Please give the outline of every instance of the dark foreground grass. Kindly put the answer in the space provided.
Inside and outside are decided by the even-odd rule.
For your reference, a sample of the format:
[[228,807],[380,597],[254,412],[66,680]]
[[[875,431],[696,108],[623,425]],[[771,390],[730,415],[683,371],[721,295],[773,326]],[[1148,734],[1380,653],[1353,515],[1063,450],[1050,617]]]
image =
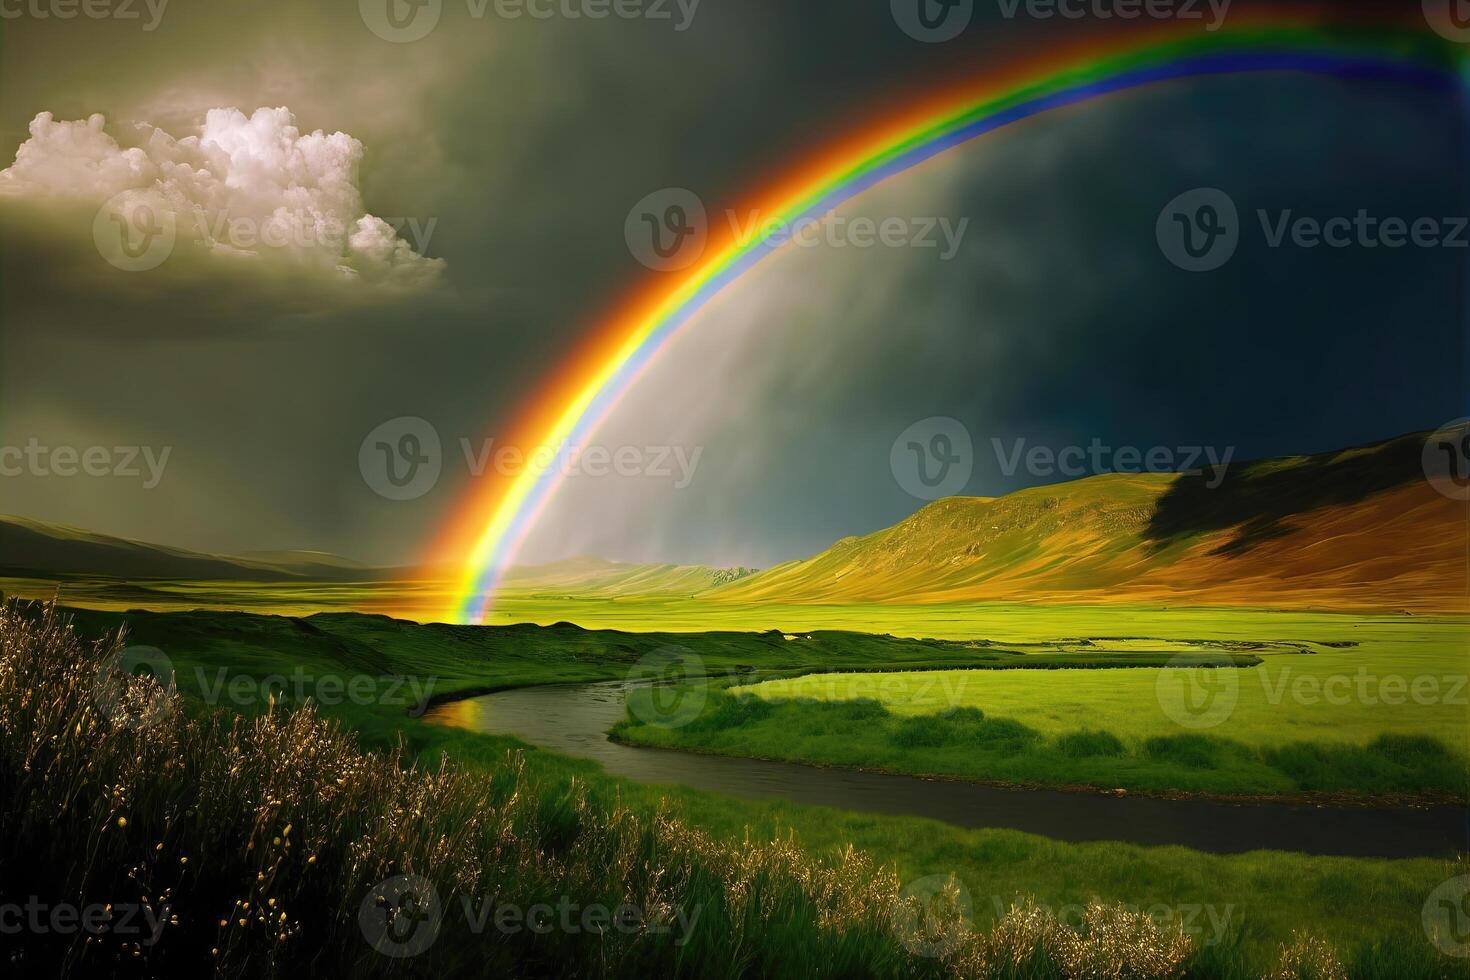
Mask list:
[[[230,703],[228,712],[159,696],[145,683],[133,690],[145,723],[119,727],[97,711],[95,657],[56,624],[38,626],[8,610],[0,621],[0,789],[6,800],[0,845],[0,902],[148,904],[167,925],[158,944],[130,946],[122,936],[23,933],[0,936],[15,975],[259,976],[478,975],[521,976],[1265,976],[1461,976],[1463,962],[1442,958],[1423,936],[1419,911],[1434,886],[1465,869],[1431,861],[1367,861],[1266,853],[1230,856],[1116,844],[1068,845],[1010,831],[963,831],[927,821],[876,817],[633,785],[607,778],[588,764],[416,721],[402,704],[333,699],[322,709],[357,730],[355,739],[308,712],[261,714],[259,705]],[[526,656],[485,632],[446,632],[367,617],[311,620],[137,616],[135,638],[168,649],[184,688],[197,668],[250,680],[238,693],[271,690],[301,667],[313,688],[332,677],[375,681],[380,695],[404,675],[462,691],[607,675],[588,646],[559,655],[554,635]],[[356,920],[374,884],[402,871],[431,878],[448,913],[433,947],[411,960],[389,960],[368,947]],[[460,909],[557,904],[564,895],[581,906],[632,904],[650,927],[623,933],[474,931]],[[973,928],[950,914],[941,888],[922,919],[904,894],[931,895],[936,879],[966,886]],[[87,619],[91,631],[117,626],[106,617]],[[673,927],[694,918],[687,943]]]
[[[12,975],[367,976],[403,971],[426,976],[932,976],[1085,975],[1104,963],[1137,977],[1175,976],[1194,952],[1188,936],[1137,911],[1093,905],[1077,930],[1032,907],[1021,908],[992,933],[971,930],[945,891],[907,899],[893,874],[850,848],[835,861],[817,862],[789,842],[720,841],[672,815],[597,804],[579,782],[539,785],[514,753],[482,772],[413,766],[402,752],[371,754],[309,707],[246,718],[213,710],[195,714],[155,679],[125,672],[116,646],[85,647],[49,610],[32,620],[9,608],[0,613],[0,776],[4,904],[25,914],[27,927],[6,932]],[[588,908],[613,910],[588,924]]]

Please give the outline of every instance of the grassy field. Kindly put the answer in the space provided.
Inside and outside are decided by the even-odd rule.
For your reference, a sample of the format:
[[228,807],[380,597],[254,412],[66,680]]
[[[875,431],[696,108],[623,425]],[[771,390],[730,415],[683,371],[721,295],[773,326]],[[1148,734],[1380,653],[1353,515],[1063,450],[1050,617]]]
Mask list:
[[[522,590],[503,594],[488,619],[496,624],[572,622],[590,629],[667,632],[856,630],[871,634],[976,641],[1034,657],[1113,653],[1164,658],[1186,652],[1261,657],[1261,665],[1241,671],[1230,691],[1229,714],[1207,727],[1185,726],[1163,709],[1158,671],[1041,673],[1016,671],[851,678],[830,675],[760,685],[758,696],[799,701],[760,731],[676,732],[626,729],[625,739],[708,750],[1004,780],[1240,794],[1314,793],[1464,794],[1458,760],[1470,757],[1470,709],[1464,684],[1470,617],[1441,615],[1380,615],[1246,609],[1024,604],[820,605],[710,603],[680,597],[582,598]],[[103,607],[189,608],[214,606],[306,612],[357,605],[427,616],[446,607],[444,590],[426,583],[321,586],[233,583],[106,583],[62,582],[63,593]],[[1022,736],[978,753],[964,736],[946,747],[942,730],[912,740],[897,728],[910,715],[936,715],[953,708],[975,708],[990,721],[1015,725]],[[875,698],[895,720],[872,728],[861,746],[838,734],[841,720],[825,737],[813,712],[792,715],[803,702]],[[1218,677],[1203,673],[1172,693],[1175,699],[1208,697]],[[58,583],[7,580],[0,587],[25,595],[51,595]],[[839,668],[842,662],[814,654],[792,660],[806,670]],[[782,734],[787,722],[815,734],[797,744]],[[883,666],[882,656],[859,664],[864,672]],[[734,658],[723,669],[751,665]]]
[[[1029,783],[1249,795],[1310,794],[1463,798],[1470,747],[1470,693],[1466,685],[1470,622],[1460,617],[1380,616],[1249,611],[1008,607],[866,610],[869,629],[877,617],[896,631],[920,625],[903,619],[928,611],[933,634],[979,636],[1028,652],[1251,653],[1260,663],[1236,670],[1024,671],[825,674],[767,681],[710,698],[702,718],[678,730],[626,723],[618,736],[636,743],[745,755]],[[734,705],[731,697],[760,697],[765,705]]]
[[[978,641],[1033,656],[1111,652],[1164,657],[1186,652],[1259,656],[1262,664],[1239,673],[1228,715],[1208,727],[1183,726],[1162,707],[1158,671],[1040,673],[1015,671],[849,678],[829,675],[759,685],[758,696],[798,701],[762,724],[704,732],[624,729],[622,737],[651,744],[999,780],[1235,794],[1332,793],[1462,796],[1465,784],[1459,761],[1470,755],[1470,711],[1464,686],[1470,617],[1196,608],[1018,604],[822,605],[712,603],[677,597],[593,598],[512,590],[500,597],[488,620],[498,624],[574,622],[586,628],[668,632],[857,630],[873,634]],[[357,606],[428,618],[445,609],[446,591],[425,582],[302,586],[298,584],[62,582],[63,594],[103,607],[278,609],[295,614]],[[976,748],[973,731],[901,731],[904,718],[972,707],[1021,737]],[[846,736],[840,713],[818,716],[805,702],[874,698],[892,718],[867,728],[856,743]],[[7,580],[0,587],[24,595],[51,595],[58,583]],[[1173,697],[1207,697],[1218,677],[1201,673],[1197,690],[1177,689]],[[798,659],[803,670],[841,666],[815,655]],[[787,726],[812,734],[798,741],[785,737]],[[882,666],[881,659],[860,664],[864,672]]]
[[[614,597],[512,587],[500,590],[484,621],[490,625],[574,623],[588,628],[676,632],[841,629],[872,633],[959,639],[983,637],[1008,642],[1084,636],[1100,629],[1110,634],[1189,639],[1193,623],[1205,627],[1209,636],[1250,640],[1287,630],[1281,636],[1324,634],[1323,625],[1389,621],[1470,624],[1470,616],[1391,610],[1381,613],[1338,613],[1329,608],[1283,610],[1242,605],[1203,606],[1178,603],[1116,603],[941,602],[918,604],[871,602],[829,603],[721,602],[680,595]],[[0,577],[0,594],[43,601],[58,596],[64,605],[118,611],[141,608],[160,611],[229,610],[291,615],[337,612],[376,613],[425,623],[450,620],[456,594],[454,583],[423,580],[349,583],[126,580],[92,576],[47,578]]]
[[[1344,859],[1261,852],[1235,856],[1211,856],[1180,848],[1145,848],[1122,844],[1064,844],[1012,831],[962,830],[929,821],[861,815],[792,805],[752,803],[674,788],[642,786],[608,778],[592,765],[532,750],[525,754],[525,777],[539,787],[567,787],[574,778],[585,786],[595,812],[612,813],[619,803],[640,815],[671,813],[719,841],[790,842],[797,853],[838,863],[849,845],[871,856],[905,884],[952,875],[968,889],[977,926],[989,926],[1016,900],[1025,896],[1073,918],[1088,903],[1119,903],[1188,918],[1199,948],[1198,976],[1257,976],[1274,966],[1298,929],[1327,940],[1352,965],[1354,977],[1462,975],[1425,940],[1420,919],[1426,897],[1441,882],[1468,869],[1445,861]],[[261,710],[263,697],[315,693],[325,715],[347,724],[369,748],[388,748],[402,739],[409,757],[433,763],[445,755],[470,771],[501,772],[517,742],[429,725],[412,716],[414,691],[441,695],[537,683],[618,677],[669,638],[599,636],[572,629],[507,631],[418,626],[377,617],[338,615],[306,619],[216,614],[137,614],[126,617],[132,642],[168,652],[183,692],[214,707],[248,713]],[[674,638],[716,667],[748,665],[762,649],[769,653],[768,667],[803,667],[796,657],[814,657],[813,647],[780,638],[710,640],[686,636]],[[77,614],[81,629],[94,635],[115,629],[124,617],[94,612]],[[916,662],[935,660],[939,646],[868,647],[885,659],[903,647]],[[332,696],[357,680],[371,682],[364,697]],[[833,648],[829,655],[853,666],[863,650]]]
[[[939,714],[896,714],[872,699],[798,702],[716,690],[709,692],[699,716],[678,728],[638,721],[658,715],[638,705],[648,692],[631,693],[629,718],[613,729],[618,740],[638,745],[1026,785],[1234,797],[1272,797],[1379,805],[1464,800],[1465,759],[1427,736],[1382,735],[1362,746],[1336,741],[1285,741],[1267,745],[1251,745],[1216,736],[1180,732],[1126,740],[1102,728],[1074,727],[1052,737],[1006,716],[991,715],[972,707],[950,708]],[[809,691],[830,680],[842,684],[871,681],[881,686],[895,675],[803,678]],[[1068,683],[1063,676],[1084,671],[1050,671],[1042,682]],[[927,682],[906,674],[903,685]]]

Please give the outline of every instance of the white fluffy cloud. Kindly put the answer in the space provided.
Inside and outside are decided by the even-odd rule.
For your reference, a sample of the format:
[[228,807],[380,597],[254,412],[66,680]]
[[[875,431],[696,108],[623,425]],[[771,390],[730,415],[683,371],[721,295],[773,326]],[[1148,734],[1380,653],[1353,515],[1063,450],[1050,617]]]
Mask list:
[[[418,220],[397,229],[390,222],[366,213],[356,177],[364,145],[347,133],[301,132],[288,108],[261,108],[248,115],[235,108],[210,109],[196,135],[177,138],[150,124],[133,125],[130,139],[112,135],[100,113],[78,121],[57,121],[49,111],[36,115],[11,167],[0,172],[0,203],[9,201],[39,209],[55,205],[98,209],[94,230],[97,248],[115,265],[149,268],[171,261],[237,274],[338,284],[356,292],[417,290],[437,281],[445,262],[421,255],[424,243],[405,240],[399,230],[424,239],[433,222]],[[120,252],[109,244],[109,234],[122,242]]]

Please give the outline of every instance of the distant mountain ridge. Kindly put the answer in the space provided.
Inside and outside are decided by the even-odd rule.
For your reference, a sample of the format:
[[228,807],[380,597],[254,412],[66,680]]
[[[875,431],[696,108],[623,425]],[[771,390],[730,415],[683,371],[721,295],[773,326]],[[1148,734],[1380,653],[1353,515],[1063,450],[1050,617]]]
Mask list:
[[[1179,603],[1294,608],[1470,611],[1470,506],[1437,493],[1421,472],[1422,433],[1336,452],[1233,464],[1216,487],[1217,474],[1108,474],[986,498],[946,498],[927,505],[893,527],[841,540],[817,555],[766,569],[627,563],[587,557],[511,569],[503,586],[553,597],[696,597],[718,602],[820,603],[1075,602]],[[367,582],[422,578],[422,569],[375,568],[321,552],[277,551],[226,557],[161,546],[20,518],[0,517],[0,573],[20,577],[84,576],[229,581]]]
[[93,575],[132,579],[174,579],[261,582],[274,581],[372,581],[407,575],[407,570],[374,568],[321,552],[260,552],[239,556],[217,555],[146,543],[69,526],[0,515],[0,569],[12,575]]
[[716,601],[928,603],[973,601],[1142,602],[1470,612],[1470,518],[1466,505],[1437,493],[1422,473],[1420,457],[1425,434],[1417,434],[1337,452],[1234,464],[1218,487],[1209,487],[1214,474],[1110,474],[1020,491],[998,498],[948,498],[932,503],[893,527],[840,541],[816,556],[787,563],[705,594]]
[[[0,572],[18,577],[95,576],[125,579],[154,579],[259,582],[367,582],[414,578],[423,574],[419,569],[374,567],[328,553],[312,551],[258,551],[236,556],[210,554],[142,542],[63,525],[0,515]],[[595,558],[576,558],[544,565],[515,568],[504,579],[508,587],[531,590],[572,592],[584,596],[691,595],[753,575],[754,569],[624,563]],[[456,569],[444,569],[444,578],[453,579]]]

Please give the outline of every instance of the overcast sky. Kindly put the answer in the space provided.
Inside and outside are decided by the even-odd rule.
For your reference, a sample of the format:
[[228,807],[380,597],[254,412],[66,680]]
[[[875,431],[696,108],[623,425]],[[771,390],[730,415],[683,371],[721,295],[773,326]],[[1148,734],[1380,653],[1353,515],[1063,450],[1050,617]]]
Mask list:
[[[513,19],[447,0],[435,29],[408,44],[384,39],[372,3],[174,3],[135,19],[6,19],[0,94],[0,447],[105,447],[113,470],[136,445],[139,475],[69,476],[54,453],[0,478],[0,511],[215,552],[308,547],[384,564],[417,559],[472,480],[464,449],[481,454],[631,287],[674,278],[641,265],[624,235],[633,204],[667,187],[692,189],[713,214],[822,146],[943,81],[1118,25],[1005,18],[982,1],[967,32],[945,44],[920,43],[897,28],[888,0],[710,0],[662,5],[670,19]],[[953,150],[849,203],[814,248],[789,246],[726,292],[649,369],[596,437],[603,448],[638,447],[646,474],[570,477],[528,542],[527,561],[592,553],[614,558],[765,566],[898,521],[924,503],[891,465],[894,442],[913,424],[938,415],[960,421],[975,448],[960,493],[994,495],[1061,477],[1005,465],[1016,446],[1207,447],[1242,458],[1337,448],[1439,425],[1466,413],[1465,299],[1470,248],[1273,247],[1259,217],[1447,219],[1467,214],[1464,100],[1381,83],[1272,75],[1176,83],[1059,112]],[[1221,189],[1239,210],[1239,248],[1221,269],[1189,273],[1168,261],[1155,230],[1166,203],[1199,186]],[[406,501],[364,470],[364,438],[404,415],[429,421],[441,444],[438,481]],[[144,248],[107,255],[107,230],[178,215],[175,245],[154,269]],[[901,219],[909,241],[858,248],[856,219]]]

